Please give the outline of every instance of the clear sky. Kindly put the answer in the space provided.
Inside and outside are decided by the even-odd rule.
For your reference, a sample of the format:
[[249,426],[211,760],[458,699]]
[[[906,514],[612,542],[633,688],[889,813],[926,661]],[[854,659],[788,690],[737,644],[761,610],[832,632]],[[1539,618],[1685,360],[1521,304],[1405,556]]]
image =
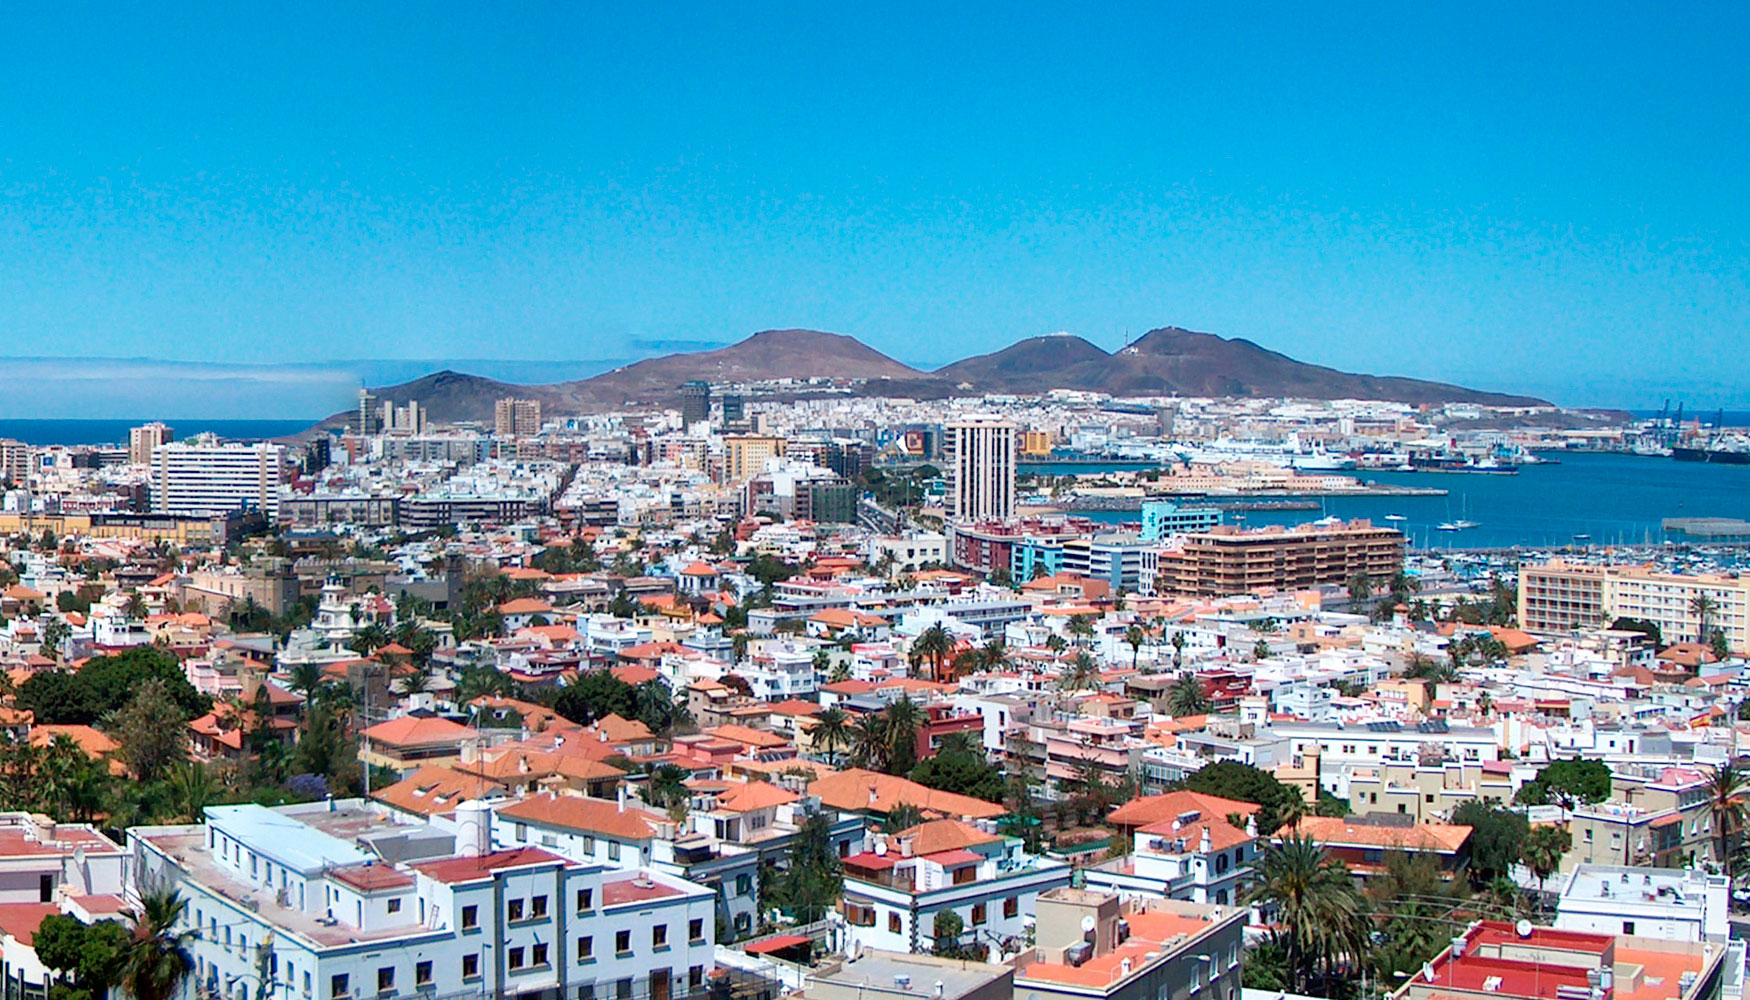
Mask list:
[[1566,402],[1657,406],[1666,393],[1706,406],[1750,402],[1747,380],[1750,8],[1728,4],[1135,4],[418,3],[7,4],[0,24],[0,353],[247,362],[373,358],[607,358],[647,340],[731,341],[760,328],[803,326],[853,334],[909,363],[932,364],[1063,329],[1112,347],[1152,326],[1177,325],[1250,339],[1309,361],[1541,393]]

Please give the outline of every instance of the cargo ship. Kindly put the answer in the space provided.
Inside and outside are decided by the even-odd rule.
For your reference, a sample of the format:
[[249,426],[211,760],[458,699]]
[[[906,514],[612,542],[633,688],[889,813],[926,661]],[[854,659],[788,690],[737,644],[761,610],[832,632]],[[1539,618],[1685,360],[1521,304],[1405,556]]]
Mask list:
[[1750,450],[1712,447],[1673,446],[1671,450],[1671,457],[1677,461],[1743,465],[1750,465]]

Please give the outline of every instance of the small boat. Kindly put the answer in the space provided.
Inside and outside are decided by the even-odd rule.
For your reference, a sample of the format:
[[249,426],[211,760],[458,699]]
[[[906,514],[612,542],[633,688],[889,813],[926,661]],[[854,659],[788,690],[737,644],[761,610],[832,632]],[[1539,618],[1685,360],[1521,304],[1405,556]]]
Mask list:
[[1469,520],[1461,519],[1455,522],[1457,530],[1465,530],[1480,527],[1480,523]]
[[1396,514],[1388,514],[1384,516],[1384,520],[1391,522],[1402,522],[1407,520],[1406,515]]
[[1442,531],[1453,532],[1461,530],[1459,522],[1448,521],[1440,523],[1436,526],[1436,530]]
[[1571,537],[1576,541],[1589,541],[1592,536],[1588,533],[1576,533]]

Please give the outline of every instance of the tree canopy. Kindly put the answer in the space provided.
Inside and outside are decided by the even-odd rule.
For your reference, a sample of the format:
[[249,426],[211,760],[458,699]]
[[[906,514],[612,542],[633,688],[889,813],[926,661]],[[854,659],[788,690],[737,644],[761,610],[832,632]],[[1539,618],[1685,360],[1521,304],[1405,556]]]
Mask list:
[[1222,761],[1205,766],[1179,783],[1178,787],[1205,794],[1254,803],[1261,807],[1257,815],[1258,833],[1267,837],[1280,829],[1292,804],[1303,799],[1299,791],[1282,783],[1269,773],[1237,761]]
[[1554,761],[1542,769],[1535,779],[1521,788],[1515,800],[1518,804],[1529,805],[1557,804],[1569,808],[1577,804],[1590,804],[1600,802],[1609,797],[1612,787],[1610,770],[1603,762],[1594,760],[1563,759]]
[[18,688],[17,706],[33,711],[38,724],[92,724],[127,704],[146,680],[159,679],[184,721],[211,710],[211,699],[194,689],[173,653],[154,647],[141,645],[112,656],[93,658],[77,671],[43,671],[32,675]]

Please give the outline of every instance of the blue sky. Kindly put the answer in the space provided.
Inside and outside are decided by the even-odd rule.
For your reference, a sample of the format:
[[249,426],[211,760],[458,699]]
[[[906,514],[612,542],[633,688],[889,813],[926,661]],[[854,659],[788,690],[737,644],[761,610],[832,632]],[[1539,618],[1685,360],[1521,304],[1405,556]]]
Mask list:
[[1111,347],[1154,326],[1177,325],[1248,338],[1309,361],[1540,393],[1570,404],[1656,405],[1668,393],[1704,406],[1750,403],[1742,361],[1750,320],[1746,184],[1747,8],[1728,5],[1523,5],[540,4],[7,5],[0,23],[0,353],[254,362],[392,358],[618,359],[648,340],[731,341],[760,328],[803,326],[853,334],[909,363],[934,364],[1062,329]]

